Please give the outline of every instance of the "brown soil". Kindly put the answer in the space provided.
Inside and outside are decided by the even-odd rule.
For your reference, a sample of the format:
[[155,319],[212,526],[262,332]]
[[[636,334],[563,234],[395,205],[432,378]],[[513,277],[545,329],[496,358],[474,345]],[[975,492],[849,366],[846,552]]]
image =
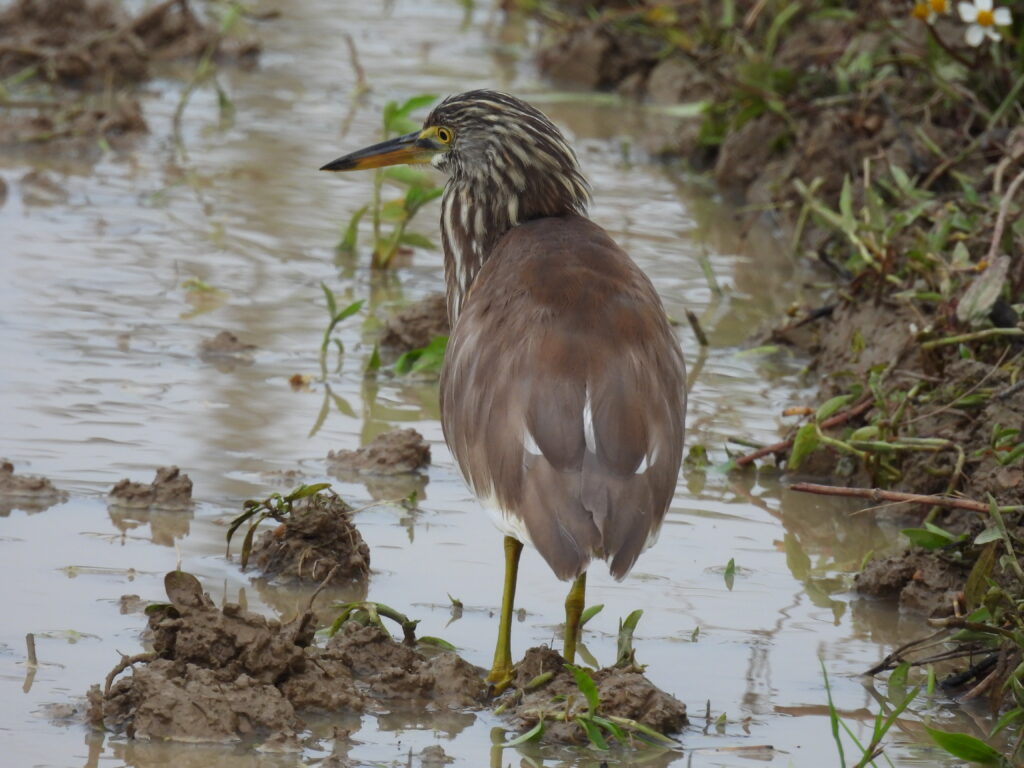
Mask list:
[[103,0],[18,0],[0,12],[0,79],[28,71],[33,75],[15,91],[12,101],[19,108],[0,110],[0,146],[56,140],[91,140],[100,135],[110,140],[148,130],[135,96],[115,90],[149,79],[155,62],[197,57],[211,50],[219,57],[250,63],[259,52],[255,41],[225,38],[214,25],[207,25],[198,18],[187,0],[165,0],[131,17],[120,4]]
[[430,446],[416,430],[409,428],[391,430],[378,435],[371,443],[354,451],[350,450],[329,451],[327,458],[330,473],[349,472],[374,475],[393,475],[409,473],[430,465]]
[[890,557],[870,561],[861,572],[855,576],[855,585],[858,592],[872,597],[898,598],[900,609],[933,617],[953,615],[955,603],[962,607],[964,599],[961,588],[969,572],[969,567],[936,553],[914,550]]
[[22,475],[15,474],[13,463],[0,459],[0,517],[6,517],[13,509],[21,509],[29,513],[42,511],[67,499],[67,494],[57,489],[49,479],[40,476]]
[[126,478],[118,482],[107,495],[111,506],[131,508],[142,508],[157,507],[167,509],[186,509],[192,506],[192,483],[188,476],[180,471],[178,467],[159,467],[153,482],[148,485],[131,481]]
[[[228,603],[219,611],[193,575],[174,571],[164,579],[169,602],[148,608],[153,652],[122,661],[111,672],[104,687],[94,686],[89,692],[89,721],[95,726],[126,733],[131,738],[200,741],[227,741],[245,738],[268,738],[290,744],[304,725],[297,712],[361,713],[368,710],[381,712],[408,706],[435,710],[481,706],[485,692],[479,671],[449,652],[428,656],[398,643],[379,627],[347,622],[324,648],[314,645],[315,620],[308,611],[285,625]],[[132,674],[117,679],[129,667]]]
[[254,545],[251,558],[266,578],[286,582],[290,581],[319,583],[332,574],[331,583],[365,580],[369,576],[370,556],[369,548],[351,520],[351,508],[338,496],[331,494],[317,494],[296,503],[292,514],[274,530],[263,533]]
[[441,294],[433,294],[405,308],[387,321],[381,336],[380,344],[382,348],[400,353],[425,347],[436,337],[449,335],[450,329],[445,296]]
[[198,356],[202,361],[213,365],[222,373],[230,372],[239,366],[251,366],[253,362],[253,353],[258,347],[243,342],[235,335],[229,331],[223,330],[214,337],[200,341]]
[[[545,717],[544,741],[551,743],[586,744],[588,740],[582,728],[574,722],[555,720],[552,715],[562,716],[569,709],[569,715],[575,715],[586,708],[586,702],[560,654],[546,647],[536,647],[527,651],[522,661],[516,666],[514,684],[517,689],[523,689],[541,674],[550,673],[554,676],[547,682],[517,697],[516,703],[508,709],[509,715],[523,731],[535,725],[540,717]],[[647,725],[665,736],[679,732],[688,722],[685,705],[673,696],[659,689],[644,676],[638,667],[604,668],[591,674],[600,695],[600,715],[626,718]]]

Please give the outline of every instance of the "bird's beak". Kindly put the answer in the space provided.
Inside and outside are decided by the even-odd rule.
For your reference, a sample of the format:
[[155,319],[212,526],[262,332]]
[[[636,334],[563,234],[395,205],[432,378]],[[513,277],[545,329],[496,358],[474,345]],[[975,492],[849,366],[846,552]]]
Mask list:
[[339,158],[321,167],[320,170],[337,171],[363,170],[392,165],[429,163],[433,156],[448,148],[434,138],[435,131],[431,129],[424,129],[378,143]]

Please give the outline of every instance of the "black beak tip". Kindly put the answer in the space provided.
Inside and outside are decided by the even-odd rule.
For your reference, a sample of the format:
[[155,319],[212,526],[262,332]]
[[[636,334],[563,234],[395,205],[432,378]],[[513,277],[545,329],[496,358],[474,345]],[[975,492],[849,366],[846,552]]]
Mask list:
[[319,170],[324,171],[343,171],[351,169],[355,164],[345,156],[332,161],[322,166]]

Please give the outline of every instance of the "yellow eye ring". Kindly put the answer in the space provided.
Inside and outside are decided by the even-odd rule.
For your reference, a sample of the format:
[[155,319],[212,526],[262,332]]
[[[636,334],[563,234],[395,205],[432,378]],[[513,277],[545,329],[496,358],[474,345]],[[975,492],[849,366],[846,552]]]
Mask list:
[[450,129],[443,127],[439,127],[436,133],[437,139],[444,144],[450,144],[453,139],[453,133]]

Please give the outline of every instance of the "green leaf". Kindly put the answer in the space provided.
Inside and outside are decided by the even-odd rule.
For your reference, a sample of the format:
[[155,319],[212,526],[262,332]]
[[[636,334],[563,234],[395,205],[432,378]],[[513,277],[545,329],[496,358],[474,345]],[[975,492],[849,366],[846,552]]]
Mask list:
[[583,628],[587,622],[599,613],[604,608],[603,604],[588,606],[581,614],[579,626]]
[[355,252],[358,240],[358,224],[369,208],[369,205],[365,205],[354,213],[350,219],[341,239],[336,246],[336,251],[340,253],[351,254]]
[[819,407],[815,415],[815,420],[820,422],[828,418],[834,414],[841,408],[850,402],[854,399],[854,395],[849,394],[832,397]]
[[820,440],[820,435],[817,424],[812,421],[800,427],[795,437],[787,465],[787,470],[796,470],[811,453],[818,447]]
[[378,345],[375,344],[366,365],[365,372],[369,373],[377,371],[381,368],[381,359]]
[[945,532],[939,533],[927,529],[909,528],[901,531],[910,541],[912,545],[928,549],[936,549],[950,544],[952,540],[951,535]]
[[383,175],[386,179],[410,186],[433,186],[433,182],[430,175],[421,170],[407,166],[396,166],[388,167],[383,170]]
[[849,175],[845,175],[843,181],[839,201],[839,209],[841,217],[842,229],[848,234],[855,232],[856,228],[856,221],[854,217],[852,206],[852,187]]
[[985,529],[976,536],[973,543],[977,546],[980,546],[994,541],[1001,540],[1002,536],[1001,532],[998,527],[993,526]]
[[584,731],[592,746],[600,750],[605,751],[609,749],[608,745],[596,724],[590,721],[590,719],[582,716],[577,716],[573,719]]
[[432,240],[421,234],[409,232],[404,232],[400,237],[398,242],[403,245],[428,250],[436,250],[436,246]]
[[878,426],[874,425],[867,425],[856,430],[850,435],[849,439],[851,442],[856,441],[872,441],[876,439],[880,432]]
[[736,568],[734,558],[730,558],[726,566],[724,573],[724,580],[728,590],[732,592],[735,578]]
[[935,742],[947,752],[963,760],[984,765],[999,765],[1003,760],[1001,754],[996,750],[975,737],[961,733],[951,733],[930,728],[925,726],[926,730]]
[[457,650],[456,646],[441,638],[433,636],[423,636],[418,638],[417,639],[417,644],[430,646],[453,652]]
[[564,665],[572,674],[575,680],[577,686],[586,699],[590,713],[596,713],[600,705],[600,699],[597,687],[589,673],[585,670],[570,664]]
[[285,502],[291,502],[312,496],[322,491],[331,487],[331,483],[317,483],[308,485],[304,484],[298,487],[285,497]]
[[502,744],[503,747],[515,747],[533,740],[540,738],[544,731],[544,720],[540,719],[532,728],[516,737]]
[[365,301],[361,299],[350,304],[332,317],[332,323],[335,325],[355,314],[361,309]]
[[329,313],[329,317],[334,318],[337,313],[336,300],[333,293],[323,281],[321,281],[320,285],[325,296]]
[[618,632],[617,643],[616,666],[624,666],[630,664],[634,661],[634,655],[632,643],[634,633],[639,621],[643,614],[643,609],[636,609],[629,614],[625,620],[620,620]]

